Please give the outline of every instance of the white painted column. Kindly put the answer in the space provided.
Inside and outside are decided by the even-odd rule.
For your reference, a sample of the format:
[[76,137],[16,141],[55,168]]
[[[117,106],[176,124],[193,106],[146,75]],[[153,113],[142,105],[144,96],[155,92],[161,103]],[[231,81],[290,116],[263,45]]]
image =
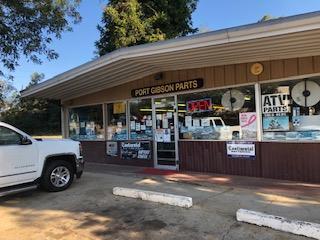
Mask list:
[[262,125],[262,113],[261,108],[262,110],[261,99],[261,87],[259,83],[256,83],[255,86],[255,103],[256,107],[257,121],[257,139],[258,141],[262,141],[263,132]]
[[129,101],[122,101],[125,103],[126,107],[126,121],[127,135],[127,139],[131,139],[130,136],[130,110]]
[[152,119],[153,127],[152,125],[153,133],[153,154],[154,166],[156,169],[157,165],[157,143],[155,139],[156,123],[156,118],[155,103],[155,99],[156,98],[152,97],[152,104],[151,102],[152,106]]
[[176,166],[176,170],[179,170],[179,146],[178,142],[179,138],[179,129],[178,112],[179,108],[178,107],[178,99],[177,95],[174,95],[174,104],[175,102],[174,111],[174,126],[175,134],[174,132],[175,140],[175,152]]

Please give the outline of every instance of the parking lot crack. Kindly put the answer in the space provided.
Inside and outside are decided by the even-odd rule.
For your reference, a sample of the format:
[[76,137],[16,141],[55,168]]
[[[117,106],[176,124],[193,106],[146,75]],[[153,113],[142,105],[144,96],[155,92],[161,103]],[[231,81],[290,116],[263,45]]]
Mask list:
[[227,193],[232,191],[235,189],[233,188],[229,188],[221,192],[214,194],[211,195],[207,197],[200,201],[201,205],[202,205],[210,200],[212,200],[212,199]]
[[225,240],[226,238],[230,233],[233,229],[239,226],[239,223],[237,221],[233,221],[233,222],[228,228],[224,234],[222,235],[221,240]]
[[209,197],[210,198],[215,198],[216,197],[224,194],[230,192],[234,190],[234,188],[230,187],[232,188],[229,188],[219,193],[215,194],[214,195]]

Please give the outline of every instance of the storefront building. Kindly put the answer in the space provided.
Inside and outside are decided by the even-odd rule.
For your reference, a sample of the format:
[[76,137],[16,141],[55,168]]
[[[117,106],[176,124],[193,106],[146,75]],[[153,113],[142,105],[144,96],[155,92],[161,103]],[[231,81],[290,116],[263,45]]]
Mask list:
[[315,12],[281,19],[161,42],[122,49],[62,74],[22,93],[23,96],[49,97],[62,100],[63,137],[79,140],[83,143],[85,157],[89,161],[110,164],[122,164],[188,171],[207,172],[312,182],[320,182],[320,22],[320,12]]

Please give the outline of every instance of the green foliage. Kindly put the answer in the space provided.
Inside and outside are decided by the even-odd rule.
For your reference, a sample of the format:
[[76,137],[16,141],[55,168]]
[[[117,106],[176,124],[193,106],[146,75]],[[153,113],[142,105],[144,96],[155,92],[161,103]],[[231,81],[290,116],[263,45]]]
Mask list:
[[1,114],[0,120],[10,124],[28,133],[33,135],[52,134],[60,134],[61,130],[60,116],[60,107],[58,101],[38,99],[33,98],[29,99],[21,98],[19,97],[17,104],[16,104]]
[[39,83],[45,78],[45,75],[42,73],[34,72],[31,76],[31,78],[29,83],[26,88],[27,89],[38,84]]
[[257,22],[265,22],[271,20],[276,18],[274,17],[273,17],[270,15],[265,15]]
[[198,30],[193,28],[192,27],[191,15],[196,8],[197,0],[177,0],[173,1],[165,0],[110,0],[103,13],[102,24],[97,27],[100,32],[100,39],[95,43],[97,51],[100,56],[120,48],[172,38],[180,36],[184,36],[190,33],[194,33]]
[[[70,26],[71,23],[78,23],[80,20],[80,16],[76,9],[77,9],[80,0],[0,0],[0,61],[4,68],[11,71],[14,70],[18,63],[19,58],[23,55],[28,59],[36,63],[42,63],[40,56],[44,55],[50,60],[58,57],[58,54],[54,50],[49,48],[48,46],[52,41],[52,37],[61,38],[61,33],[64,31],[69,31],[73,30]],[[0,70],[0,74],[4,75],[4,72]]]
[[[21,98],[19,93],[7,104],[6,108],[0,115],[0,120],[10,124],[28,133],[33,135],[52,134],[60,134],[61,130],[60,113],[60,108],[59,101],[42,99],[32,98]],[[29,87],[39,83],[44,77],[44,74],[34,73],[31,76],[31,80],[28,86]]]
[[0,79],[0,112],[7,107],[7,101],[9,96],[14,92],[15,92],[15,89],[10,81],[5,81],[4,79]]
[[142,5],[144,14],[149,17],[154,16],[155,20],[153,26],[154,29],[159,29],[166,35],[166,39],[169,39],[182,36],[185,36],[191,33],[197,33],[198,29],[192,27],[192,14],[196,9],[197,4],[198,0],[141,0]]

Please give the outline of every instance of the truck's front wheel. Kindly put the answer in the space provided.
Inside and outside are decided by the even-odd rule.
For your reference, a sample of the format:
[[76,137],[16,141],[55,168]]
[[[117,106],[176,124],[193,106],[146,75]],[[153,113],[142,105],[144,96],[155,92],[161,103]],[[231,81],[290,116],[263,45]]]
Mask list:
[[53,161],[48,164],[41,179],[41,187],[48,191],[57,192],[57,191],[61,191],[66,189],[72,184],[74,176],[74,169],[71,163],[66,161],[60,160],[56,161]]

